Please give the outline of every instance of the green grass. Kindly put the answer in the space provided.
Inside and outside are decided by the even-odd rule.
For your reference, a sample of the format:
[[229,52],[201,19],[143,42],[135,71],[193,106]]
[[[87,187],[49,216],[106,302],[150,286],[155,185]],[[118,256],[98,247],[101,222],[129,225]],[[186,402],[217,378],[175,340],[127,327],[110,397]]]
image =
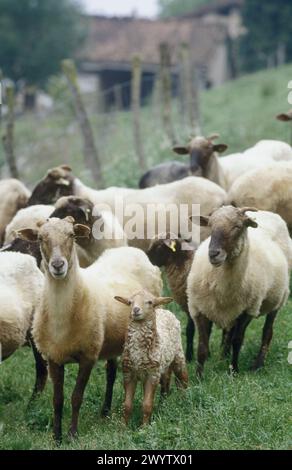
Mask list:
[[[137,390],[132,421],[129,427],[125,428],[121,421],[121,413],[123,397],[122,375],[119,371],[114,393],[112,416],[105,420],[99,416],[105,385],[104,363],[99,362],[91,377],[80,413],[79,440],[73,444],[65,439],[61,449],[95,449],[104,450],[141,449],[145,450],[164,449],[292,449],[292,421],[291,402],[292,366],[287,363],[288,350],[287,346],[292,337],[292,325],[290,318],[292,303],[291,300],[279,315],[276,323],[273,341],[264,370],[255,373],[248,370],[258,350],[263,319],[254,320],[248,329],[240,360],[240,374],[236,377],[231,377],[228,373],[228,362],[221,360],[219,355],[220,331],[215,328],[211,339],[211,358],[207,361],[204,379],[200,383],[194,376],[195,363],[189,364],[190,385],[187,391],[177,391],[173,383],[171,395],[161,404],[157,397],[152,424],[145,428],[139,427],[141,416],[141,389]],[[3,426],[0,436],[0,449],[53,449],[54,445],[51,435],[52,411],[52,385],[48,384],[44,393],[27,412],[27,405],[34,379],[34,369],[31,351],[23,348],[1,365],[0,401],[1,405],[0,415]],[[70,414],[70,395],[73,389],[77,366],[72,365],[66,367],[64,435],[69,426]],[[175,309],[184,326],[186,317]]]
[[[211,337],[211,356],[206,365],[204,380],[200,384],[194,376],[195,363],[189,364],[190,386],[186,392],[177,391],[173,385],[171,396],[160,405],[157,398],[152,424],[146,428],[139,428],[141,416],[141,389],[137,393],[131,425],[126,429],[121,423],[121,411],[123,398],[122,377],[119,371],[115,389],[112,416],[104,421],[99,416],[105,383],[104,363],[99,363],[93,372],[86,392],[80,416],[79,440],[73,444],[65,439],[62,448],[79,449],[292,449],[292,417],[291,404],[292,366],[287,363],[288,343],[292,338],[292,323],[290,319],[291,299],[277,318],[274,337],[264,370],[257,373],[250,372],[249,367],[259,347],[263,319],[253,321],[248,329],[240,361],[240,374],[234,378],[228,375],[228,363],[219,358],[220,333],[216,328]],[[222,141],[230,144],[230,152],[239,151],[263,138],[288,140],[289,128],[273,119],[277,113],[289,108],[287,101],[287,83],[292,77],[292,64],[283,68],[246,77],[202,94],[202,107],[204,133],[220,131]],[[44,393],[27,412],[27,405],[34,379],[34,368],[31,350],[23,348],[0,366],[0,437],[0,449],[52,449],[54,445],[51,435],[52,413],[52,386],[48,383]],[[16,122],[16,148],[24,180],[31,185],[49,167],[63,162],[70,163],[77,174],[92,184],[90,174],[83,169],[82,144],[75,121],[61,111],[44,118],[27,115]],[[130,113],[116,113],[105,116],[91,116],[93,128],[102,159],[107,184],[136,186],[139,175],[133,145]],[[173,158],[168,142],[161,129],[156,109],[153,105],[143,109],[143,140],[149,166],[159,161]],[[64,435],[69,426],[70,412],[70,398],[76,374],[76,366],[66,366]],[[189,130],[185,128],[175,102],[175,128],[180,142],[187,138]],[[185,316],[174,306],[175,311],[185,327]]]

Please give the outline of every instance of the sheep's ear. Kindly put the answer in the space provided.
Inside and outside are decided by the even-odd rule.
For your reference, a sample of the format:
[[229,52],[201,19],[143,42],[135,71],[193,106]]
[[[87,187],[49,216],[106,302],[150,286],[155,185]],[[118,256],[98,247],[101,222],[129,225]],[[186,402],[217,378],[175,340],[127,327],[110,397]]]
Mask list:
[[228,147],[228,145],[224,144],[216,144],[214,145],[213,146],[213,151],[220,153],[222,153],[226,151]]
[[128,306],[132,305],[131,304],[131,301],[127,298],[119,296],[115,296],[114,299]]
[[167,304],[173,301],[173,298],[171,297],[158,297],[154,299],[153,304],[154,307],[158,307],[158,306]]
[[64,220],[69,223],[74,224],[75,220],[72,216],[67,216],[62,220]]
[[64,186],[68,187],[70,184],[70,182],[66,179],[61,177],[55,180],[55,184],[60,186]]
[[258,223],[253,219],[248,217],[249,216],[245,216],[244,223],[244,224],[246,227],[250,227],[257,228],[258,227]]
[[174,146],[172,150],[176,153],[180,155],[185,155],[189,153],[189,149],[187,147],[183,146]]
[[172,252],[176,252],[178,248],[178,240],[174,239],[164,239],[163,242]]
[[35,242],[38,240],[38,231],[34,229],[27,228],[23,228],[23,229],[18,230],[13,233],[16,237],[26,241]]
[[91,231],[89,227],[82,224],[75,224],[73,228],[74,228],[74,233],[76,237],[81,238],[89,238],[90,236]]
[[215,140],[220,137],[220,134],[217,133],[214,133],[210,134],[207,138],[207,140],[211,140],[209,141]]
[[284,122],[287,122],[292,120],[292,116],[290,116],[286,113],[282,113],[278,115],[277,114],[276,119],[277,119]]
[[192,216],[192,214],[189,218],[191,221],[195,223],[200,225],[200,226],[204,227],[208,226],[210,217],[208,216],[199,216],[199,219],[198,216]]
[[71,172],[72,170],[72,169],[69,165],[63,164],[59,166],[61,167],[60,168],[66,171],[67,171]]

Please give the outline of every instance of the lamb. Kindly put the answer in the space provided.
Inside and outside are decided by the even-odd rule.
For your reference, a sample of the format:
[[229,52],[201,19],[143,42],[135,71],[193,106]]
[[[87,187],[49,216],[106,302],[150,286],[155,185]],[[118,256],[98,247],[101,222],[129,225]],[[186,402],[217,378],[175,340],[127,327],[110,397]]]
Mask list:
[[67,216],[72,216],[76,222],[88,226],[91,232],[89,238],[81,238],[77,240],[79,245],[78,250],[78,256],[81,267],[87,267],[93,263],[106,249],[115,248],[122,246],[127,246],[127,239],[124,232],[117,219],[110,211],[103,211],[99,212],[95,211],[93,203],[86,199],[73,196],[61,197],[56,203],[55,208],[50,217],[64,218]]
[[292,231],[292,162],[280,162],[268,165],[266,168],[261,168],[250,171],[237,179],[229,190],[227,199],[228,203],[239,207],[241,206],[250,205],[262,210],[274,212],[280,215],[287,223],[291,235]]
[[107,373],[107,387],[105,400],[102,411],[105,416],[111,408],[112,394],[116,373],[116,359],[122,352],[128,321],[128,313],[125,307],[117,306],[113,299],[117,289],[129,296],[144,287],[156,296],[160,295],[162,287],[161,275],[158,268],[153,266],[143,251],[129,247],[123,247],[106,250],[94,264],[84,270],[79,267],[74,240],[77,237],[89,237],[90,230],[86,225],[75,224],[72,216],[64,219],[51,218],[41,227],[38,233],[29,229],[23,229],[20,234],[25,239],[34,240],[39,239],[45,272],[45,283],[41,304],[34,317],[32,332],[37,348],[48,361],[54,389],[54,437],[58,443],[62,439],[62,422],[64,367],[67,362],[74,362],[80,364],[76,383],[72,396],[72,418],[69,434],[73,437],[77,435],[78,418],[85,388],[94,365],[98,359],[108,360]]
[[189,363],[193,357],[193,343],[195,332],[194,322],[189,313],[186,290],[187,286],[187,279],[193,260],[196,247],[180,237],[178,238],[169,234],[161,234],[152,241],[147,254],[151,262],[158,267],[164,267],[167,281],[174,299],[182,309],[188,315],[188,321],[186,329],[186,338],[187,342],[186,351],[186,359]]
[[[72,195],[87,199],[97,206],[97,210],[107,210],[114,213],[123,228],[128,239],[128,245],[147,251],[152,238],[160,232],[157,222],[158,219],[167,218],[171,211],[167,210],[168,205],[172,205],[172,213],[175,205],[175,210],[179,209],[181,204],[187,204],[189,213],[192,214],[192,204],[199,204],[201,208],[201,213],[207,215],[215,208],[219,207],[225,202],[226,194],[224,190],[212,182],[200,177],[189,177],[182,180],[167,184],[141,190],[142,189],[136,189],[111,187],[104,190],[95,190],[85,185],[77,178],[73,178],[71,173],[68,172],[68,182],[72,191]],[[147,211],[151,204],[154,209],[154,220],[150,220],[148,216]],[[133,232],[133,226],[138,226],[141,230],[141,235],[139,236]],[[201,239],[205,239],[208,234],[207,230],[201,229]],[[121,204],[121,210],[119,214],[116,213],[116,204]],[[43,192],[45,192],[46,183],[44,181],[40,183]],[[170,227],[166,223],[165,231],[169,231]],[[180,223],[180,218],[178,218],[178,226]],[[188,234],[183,233],[184,236]]]
[[18,253],[0,253],[0,301],[1,305],[0,318],[0,356],[2,360],[6,360],[19,348],[26,344],[30,343],[32,347],[36,366],[36,378],[32,398],[44,389],[47,377],[47,369],[46,364],[37,350],[31,338],[30,331],[33,316],[39,303],[44,280],[42,274],[37,267],[35,260],[30,256]]
[[213,140],[219,136],[217,134],[213,134],[206,138],[199,136],[191,139],[188,145],[184,147],[180,146],[174,146],[173,151],[180,155],[190,155],[190,164],[184,164],[178,161],[166,162],[155,166],[146,172],[141,178],[139,182],[139,188],[144,188],[176,181],[191,175],[205,177],[225,188],[225,178],[218,162],[216,152],[222,153],[227,149],[227,145],[223,144],[214,144]]
[[128,328],[122,359],[122,366],[124,378],[125,399],[124,404],[124,415],[125,423],[128,424],[133,406],[133,400],[138,380],[142,381],[144,390],[143,407],[143,425],[148,424],[152,414],[156,388],[161,382],[161,394],[165,395],[169,393],[172,370],[176,377],[177,385],[186,388],[188,384],[188,376],[182,346],[180,324],[173,313],[168,310],[156,308],[173,300],[169,297],[156,297],[145,290],[141,290],[130,297],[115,296],[116,300],[131,307],[131,317]]
[[[267,315],[264,328],[261,347],[253,367],[257,369],[263,366],[266,354],[272,338],[274,321],[278,311],[285,303],[289,294],[289,267],[287,258],[279,244],[271,238],[267,230],[258,226],[257,222],[247,215],[250,208],[236,208],[232,206],[226,206],[216,210],[210,217],[200,216],[200,223],[204,225],[208,224],[211,229],[211,237],[203,242],[199,247],[196,253],[187,282],[188,301],[190,313],[198,328],[199,338],[197,375],[202,376],[204,364],[208,354],[208,330],[209,322],[213,321],[220,327],[229,330],[234,326],[232,337],[232,369],[238,373],[238,358],[244,336],[245,330],[252,318],[256,318],[260,315]],[[282,220],[283,230],[286,224]]]
[[6,179],[1,181],[0,182],[0,245],[2,245],[4,240],[5,229],[7,225],[12,219],[19,209],[25,207],[27,203],[30,196],[30,192],[23,183],[16,179]]

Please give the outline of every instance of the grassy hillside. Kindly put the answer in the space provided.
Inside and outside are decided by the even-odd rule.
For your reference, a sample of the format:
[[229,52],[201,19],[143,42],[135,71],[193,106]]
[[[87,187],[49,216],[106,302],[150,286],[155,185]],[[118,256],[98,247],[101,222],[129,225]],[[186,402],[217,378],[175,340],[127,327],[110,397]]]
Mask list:
[[[104,389],[105,377],[104,363],[99,363],[93,372],[86,393],[80,416],[80,439],[72,444],[65,439],[62,448],[89,449],[292,449],[292,428],[291,395],[292,366],[287,363],[288,343],[292,339],[291,300],[276,320],[274,338],[265,369],[257,373],[250,372],[249,367],[259,348],[263,319],[253,321],[248,329],[240,361],[240,374],[236,377],[228,376],[228,362],[221,360],[219,354],[220,333],[215,327],[211,339],[211,357],[207,363],[204,381],[198,382],[194,375],[195,363],[189,364],[190,386],[186,392],[177,391],[173,386],[171,396],[160,405],[157,398],[152,424],[145,428],[139,428],[141,393],[139,388],[132,422],[127,430],[121,423],[121,411],[123,395],[121,371],[118,376],[114,394],[112,417],[103,421],[99,416]],[[205,133],[219,131],[223,141],[229,144],[231,152],[245,148],[261,138],[287,139],[288,127],[273,119],[276,113],[289,108],[287,101],[287,83],[292,77],[292,65],[281,69],[246,77],[217,89],[204,93],[202,103]],[[27,404],[33,385],[34,371],[31,351],[23,348],[0,366],[0,449],[49,449],[55,447],[51,437],[52,411],[52,393],[51,382],[47,386],[45,392],[35,403],[31,409],[27,410]],[[17,121],[17,149],[24,178],[29,184],[42,175],[47,167],[62,162],[69,162],[77,172],[90,182],[90,176],[83,168],[81,153],[81,143],[76,125],[67,114],[60,112],[43,119],[27,116]],[[92,117],[97,143],[101,150],[107,183],[136,185],[139,172],[135,165],[129,113],[120,113],[98,118]],[[143,113],[143,123],[144,141],[149,164],[172,157],[168,143],[157,124],[157,109],[150,105]],[[73,388],[77,367],[72,365],[66,367],[64,433],[68,429],[70,413],[70,394]],[[183,129],[181,117],[176,110],[175,120],[177,132],[180,138],[186,138],[188,132]],[[173,304],[172,309],[182,321],[184,331],[185,315]]]
[[[218,88],[202,93],[201,105],[204,133],[217,132],[221,133],[221,140],[228,144],[230,153],[242,150],[263,138],[289,140],[289,126],[274,119],[276,114],[290,108],[287,100],[288,92],[287,85],[292,76],[292,64],[281,68],[247,76]],[[16,123],[16,153],[20,162],[23,179],[31,185],[42,176],[48,167],[64,162],[71,164],[75,172],[94,186],[94,182],[84,168],[82,153],[82,143],[78,127],[72,115],[59,104],[57,109],[48,117],[29,115],[19,118]],[[134,149],[130,112],[118,112],[97,116],[95,112],[94,96],[91,100],[91,119],[96,141],[102,160],[106,183],[110,185],[123,185],[136,186],[140,174]],[[181,158],[172,153],[170,144],[162,130],[159,110],[156,100],[143,109],[142,124],[144,148],[149,167],[158,162],[175,158]],[[178,142],[186,141],[191,130],[184,126],[184,120],[176,100],[173,104],[173,118]],[[4,159],[2,149],[0,145],[0,165]]]

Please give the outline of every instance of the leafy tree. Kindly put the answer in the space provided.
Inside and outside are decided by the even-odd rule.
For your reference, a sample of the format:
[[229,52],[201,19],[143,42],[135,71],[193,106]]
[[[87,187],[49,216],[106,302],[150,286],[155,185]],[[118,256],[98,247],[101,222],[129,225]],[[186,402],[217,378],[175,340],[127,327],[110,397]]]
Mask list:
[[253,70],[271,65],[276,65],[282,61],[288,61],[292,59],[292,48],[291,44],[292,28],[292,15],[291,0],[265,0],[264,2],[260,0],[245,0],[242,13],[243,17],[243,22],[247,30],[247,34],[242,37],[240,47],[244,70]]
[[185,14],[194,11],[196,8],[209,3],[214,3],[214,0],[158,0],[159,10],[159,15],[163,18],[173,16],[177,16]]
[[80,5],[75,0],[0,0],[0,64],[4,74],[16,82],[23,79],[27,86],[44,86],[48,78],[59,70],[62,59],[71,55],[80,43],[83,34],[81,26],[82,22],[80,14]]

